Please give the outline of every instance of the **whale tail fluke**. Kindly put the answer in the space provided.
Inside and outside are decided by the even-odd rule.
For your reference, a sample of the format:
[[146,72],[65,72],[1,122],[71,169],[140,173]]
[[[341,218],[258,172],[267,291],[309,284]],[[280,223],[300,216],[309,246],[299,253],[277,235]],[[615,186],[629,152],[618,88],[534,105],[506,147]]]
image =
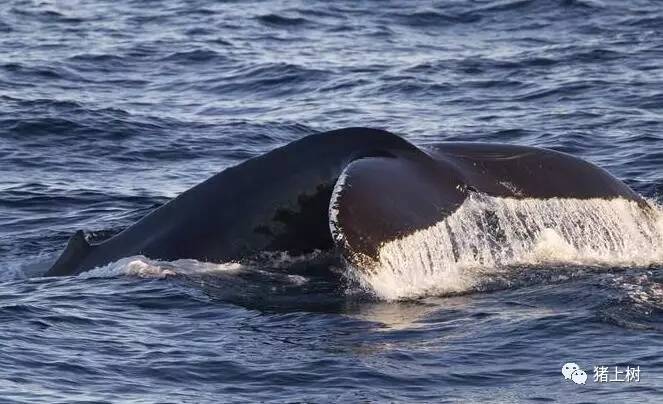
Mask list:
[[335,186],[331,197],[329,209],[329,223],[332,237],[344,257],[356,266],[368,269],[373,266],[378,257],[380,247],[384,242],[396,239],[412,233],[417,230],[431,227],[458,208],[467,197],[467,188],[462,179],[453,166],[439,163],[427,158],[422,158],[422,154],[410,153],[397,157],[372,157],[355,160],[345,168]]
[[60,276],[72,274],[72,268],[76,268],[95,247],[88,243],[82,230],[78,230],[70,239],[64,251],[45,276]]

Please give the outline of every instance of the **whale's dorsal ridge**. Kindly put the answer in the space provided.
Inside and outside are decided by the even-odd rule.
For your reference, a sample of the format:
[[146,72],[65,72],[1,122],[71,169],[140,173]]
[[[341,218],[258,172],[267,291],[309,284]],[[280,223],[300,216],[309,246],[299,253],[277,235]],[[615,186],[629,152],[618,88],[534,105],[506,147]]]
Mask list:
[[72,267],[75,267],[79,265],[95,246],[89,244],[82,230],[77,230],[69,240],[65,249],[61,255],[49,271],[50,274],[55,276],[60,275],[66,275],[70,273]]

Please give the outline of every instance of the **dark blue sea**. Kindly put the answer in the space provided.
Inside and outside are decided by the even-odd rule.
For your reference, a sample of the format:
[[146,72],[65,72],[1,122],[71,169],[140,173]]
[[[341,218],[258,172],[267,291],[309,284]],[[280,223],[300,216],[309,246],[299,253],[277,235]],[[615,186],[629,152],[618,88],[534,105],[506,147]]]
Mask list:
[[[527,0],[404,2],[396,1],[342,1],[10,0],[0,4],[0,403],[428,402],[661,402],[663,398],[663,119],[663,4],[653,0]],[[224,169],[310,134],[350,126],[382,127],[418,144],[447,141],[493,142],[544,147],[572,154],[600,165],[657,206],[659,219],[643,242],[643,224],[620,204],[583,206],[585,216],[619,225],[613,236],[623,248],[605,248],[590,231],[567,241],[546,232],[533,255],[522,255],[507,268],[481,264],[475,272],[441,273],[400,267],[398,276],[357,285],[343,276],[333,280],[310,275],[309,266],[326,265],[324,253],[298,257],[276,254],[252,266],[238,263],[160,262],[135,256],[75,277],[42,278],[75,231],[82,228],[93,242],[113,236],[174,196]],[[575,363],[588,374],[584,385],[565,378],[561,371],[564,363]],[[581,211],[567,205],[558,212],[546,207],[549,216],[563,217]],[[597,379],[602,367],[608,368],[609,381]],[[638,378],[622,372],[639,367]],[[576,242],[596,248],[573,249]]]

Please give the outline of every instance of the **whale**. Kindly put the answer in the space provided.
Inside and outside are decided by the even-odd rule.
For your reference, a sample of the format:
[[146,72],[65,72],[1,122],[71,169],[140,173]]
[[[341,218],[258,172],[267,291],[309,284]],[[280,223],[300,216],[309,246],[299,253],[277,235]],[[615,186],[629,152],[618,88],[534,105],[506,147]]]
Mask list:
[[45,276],[71,276],[114,262],[125,257],[139,255],[158,260],[194,259],[199,261],[219,263],[244,260],[265,252],[278,251],[298,255],[320,250],[333,251],[349,264],[366,271],[374,267],[381,245],[434,225],[457,210],[472,193],[511,198],[627,199],[647,208],[647,202],[624,183],[603,169],[585,160],[559,151],[519,145],[461,142],[441,142],[417,146],[400,136],[384,130],[357,127],[312,134],[220,172],[157,208],[129,227],[105,241],[91,245],[83,230],[76,231]]

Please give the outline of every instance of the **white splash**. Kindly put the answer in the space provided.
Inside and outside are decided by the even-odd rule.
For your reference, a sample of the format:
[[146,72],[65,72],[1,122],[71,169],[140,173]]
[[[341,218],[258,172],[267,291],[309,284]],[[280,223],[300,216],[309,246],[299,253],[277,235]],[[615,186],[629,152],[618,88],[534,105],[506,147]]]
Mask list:
[[27,259],[20,259],[16,257],[7,259],[0,263],[0,282],[24,279],[43,275],[47,269],[51,267],[55,261],[57,257],[54,253],[41,253]]
[[78,277],[83,278],[108,278],[120,276],[130,276],[144,278],[155,278],[159,279],[180,274],[188,274],[241,271],[245,267],[242,265],[234,262],[218,264],[203,262],[191,259],[184,259],[173,261],[165,261],[153,260],[140,255],[124,258],[104,266],[96,268],[86,272],[81,273]]
[[151,259],[141,255],[127,257],[103,266],[79,274],[78,278],[109,278],[123,276],[160,279],[178,275],[193,275],[221,273],[233,275],[243,271],[250,271],[268,274],[283,275],[287,282],[294,285],[302,285],[308,282],[307,278],[303,276],[278,272],[303,262],[308,262],[321,256],[323,252],[317,250],[308,254],[292,256],[284,252],[264,252],[253,259],[240,263],[236,262],[216,263],[199,261],[194,259],[182,259],[171,261],[166,261]]
[[380,249],[378,262],[373,271],[358,271],[356,275],[364,286],[370,288],[379,297],[387,300],[416,297],[428,294],[442,294],[468,291],[486,274],[511,266],[548,264],[555,263],[574,265],[609,266],[613,267],[646,266],[663,262],[663,210],[651,203],[653,209],[644,209],[636,203],[622,199],[607,200],[599,199],[584,200],[570,199],[525,199],[497,198],[479,194],[472,194],[457,211],[436,225],[403,238],[386,243]]
[[8,263],[3,263],[0,269],[0,282],[10,281],[24,279],[27,277],[25,273],[22,268],[22,264],[15,262],[10,262]]

